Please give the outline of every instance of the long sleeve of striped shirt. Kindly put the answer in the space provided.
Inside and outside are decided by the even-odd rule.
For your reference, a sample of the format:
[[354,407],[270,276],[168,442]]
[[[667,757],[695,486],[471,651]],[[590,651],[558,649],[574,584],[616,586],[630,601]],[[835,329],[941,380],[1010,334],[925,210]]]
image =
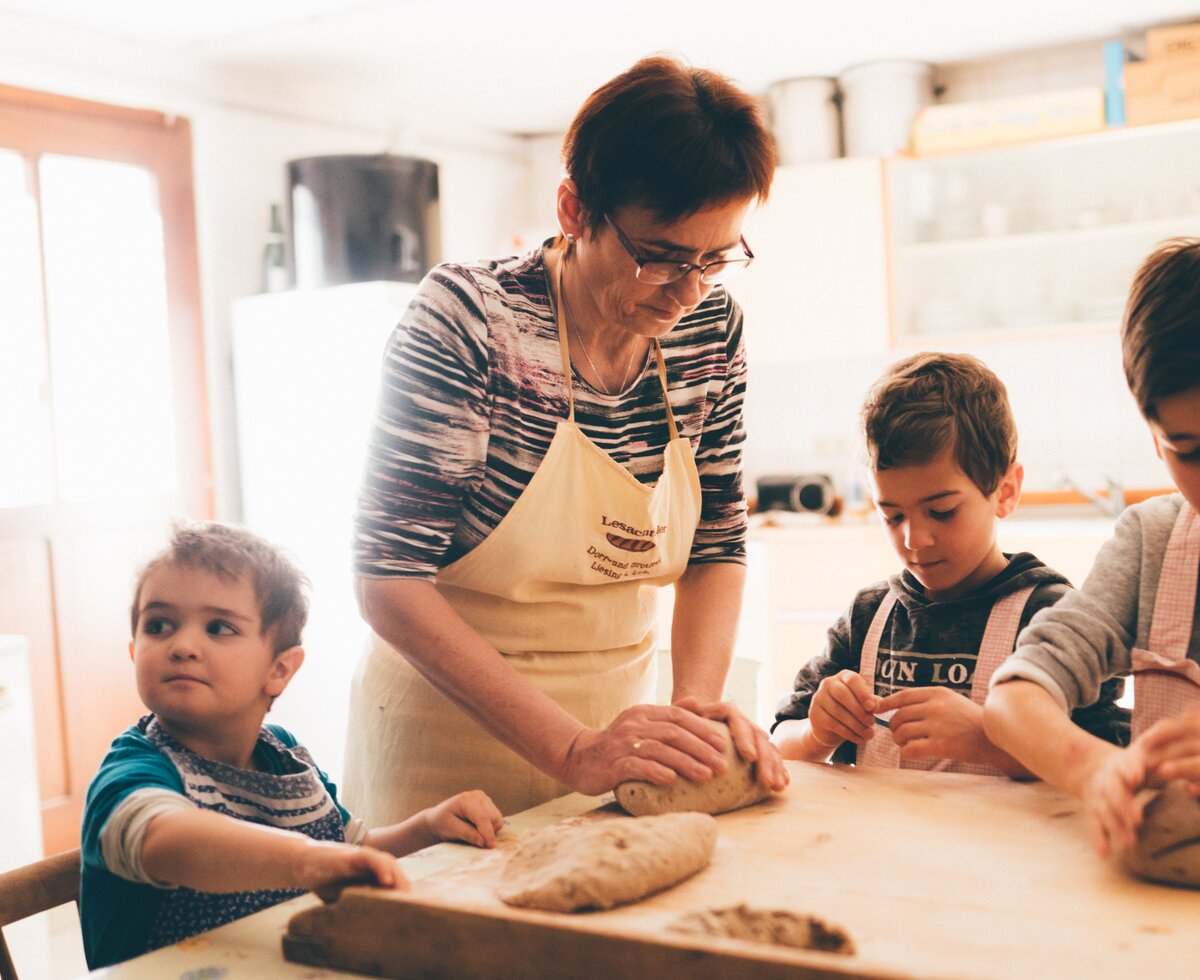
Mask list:
[[[482,264],[438,266],[425,278],[387,346],[355,523],[355,570],[361,577],[431,577],[483,541],[513,506],[545,455],[558,423],[568,415],[568,392],[543,253],[541,248],[522,256]],[[667,367],[669,398],[680,432],[689,440],[699,471],[703,500],[690,561],[745,561],[746,507],[742,477],[743,411],[746,377],[741,310],[721,286],[660,341]],[[645,485],[659,478],[669,434],[654,358],[649,356],[629,389],[614,396],[598,392],[572,371],[577,421],[584,434]]]

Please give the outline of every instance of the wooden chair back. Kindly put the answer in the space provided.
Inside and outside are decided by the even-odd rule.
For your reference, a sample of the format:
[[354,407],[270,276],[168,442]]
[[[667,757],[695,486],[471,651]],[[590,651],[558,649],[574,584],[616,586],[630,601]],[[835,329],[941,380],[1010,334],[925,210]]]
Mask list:
[[0,874],[0,980],[17,980],[17,974],[3,935],[3,928],[28,917],[71,902],[79,903],[81,851],[74,849]]

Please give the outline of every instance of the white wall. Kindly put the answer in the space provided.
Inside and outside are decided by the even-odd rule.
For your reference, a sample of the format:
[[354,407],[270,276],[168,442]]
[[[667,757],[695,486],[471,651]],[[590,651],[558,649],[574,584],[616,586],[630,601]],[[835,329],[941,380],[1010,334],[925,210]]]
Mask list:
[[229,345],[230,311],[232,300],[259,292],[261,255],[271,202],[283,203],[287,192],[285,166],[289,159],[320,154],[393,152],[430,158],[439,164],[443,255],[466,259],[508,251],[531,224],[530,159],[527,141],[491,133],[461,130],[453,120],[410,120],[389,115],[386,101],[348,107],[323,104],[317,91],[305,91],[305,101],[286,101],[279,92],[206,73],[186,54],[169,55],[111,38],[67,31],[9,15],[0,18],[0,83],[182,115],[192,123],[201,285],[218,517],[235,520],[240,515]]

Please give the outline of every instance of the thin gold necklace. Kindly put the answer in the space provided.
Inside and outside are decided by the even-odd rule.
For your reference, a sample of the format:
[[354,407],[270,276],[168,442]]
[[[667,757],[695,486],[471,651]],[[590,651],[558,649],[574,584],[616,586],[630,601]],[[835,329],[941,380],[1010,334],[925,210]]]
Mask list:
[[636,343],[631,349],[630,356],[619,387],[615,390],[610,390],[603,382],[603,376],[598,370],[591,356],[582,334],[578,327],[578,321],[573,312],[566,295],[566,291],[560,282],[561,297],[568,320],[574,331],[584,355],[596,378],[597,382],[604,394],[611,396],[624,391],[629,382],[636,348]]

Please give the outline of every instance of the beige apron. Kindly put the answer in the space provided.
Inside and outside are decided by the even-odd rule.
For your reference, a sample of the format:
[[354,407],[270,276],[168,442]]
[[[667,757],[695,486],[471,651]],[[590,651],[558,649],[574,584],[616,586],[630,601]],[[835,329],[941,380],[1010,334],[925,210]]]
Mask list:
[[[1026,586],[1003,597],[995,602],[990,613],[981,642],[972,678],[970,699],[982,707],[988,693],[991,678],[996,669],[1013,651],[1024,608],[1035,587]],[[857,758],[860,765],[1005,776],[1001,770],[989,766],[946,759],[903,760],[889,728],[877,726],[874,737],[858,748]],[[873,693],[879,641],[898,595],[890,590],[877,610],[865,638],[860,659],[860,673]]]
[[[463,619],[494,646],[519,673],[586,726],[602,729],[627,707],[654,701],[656,591],[679,578],[686,568],[701,507],[700,482],[688,441],[679,435],[667,397],[666,365],[656,343],[655,353],[670,433],[660,479],[653,488],[642,484],[583,434],[575,422],[568,342],[562,304],[555,304],[569,412],[559,424],[545,457],[513,507],[484,542],[437,574],[435,585]],[[347,809],[373,827],[395,822],[457,793],[474,788],[486,790],[503,813],[514,813],[565,794],[568,790],[502,744],[424,680],[400,653],[375,636],[355,674],[351,694],[344,797]],[[561,258],[548,251],[547,262],[554,260],[556,294],[561,297]]]
[[1200,664],[1188,657],[1194,621],[1198,581],[1200,574],[1200,517],[1186,500],[1181,508],[1168,543],[1158,584],[1150,626],[1147,649],[1135,648],[1132,652],[1132,669],[1134,680],[1134,703],[1131,726],[1135,738],[1160,719],[1177,716],[1200,702]]

